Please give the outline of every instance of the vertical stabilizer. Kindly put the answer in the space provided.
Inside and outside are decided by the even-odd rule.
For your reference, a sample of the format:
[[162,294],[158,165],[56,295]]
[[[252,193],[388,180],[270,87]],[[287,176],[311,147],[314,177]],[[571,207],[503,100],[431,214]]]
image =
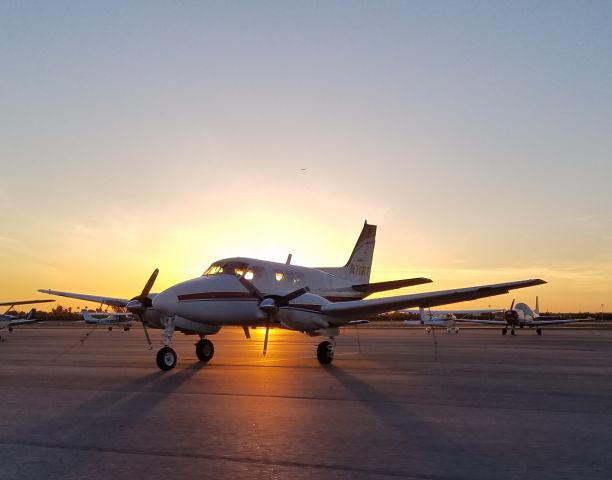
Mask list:
[[368,283],[369,281],[375,244],[376,229],[376,225],[369,224],[365,221],[362,231],[346,264],[344,267],[324,268],[319,268],[323,271],[354,282],[358,284]]

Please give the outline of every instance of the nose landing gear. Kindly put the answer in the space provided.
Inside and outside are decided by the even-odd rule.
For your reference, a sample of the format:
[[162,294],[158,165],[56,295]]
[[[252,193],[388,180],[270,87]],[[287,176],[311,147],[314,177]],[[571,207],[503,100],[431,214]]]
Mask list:
[[160,369],[164,371],[168,371],[174,368],[177,362],[177,356],[175,352],[171,347],[165,346],[160,349],[157,354],[156,358],[157,364]]
[[170,346],[172,336],[174,332],[174,318],[168,319],[165,327],[162,341],[164,345],[158,352],[156,358],[157,364],[160,369],[164,371],[168,371],[174,368],[177,362],[177,356],[175,351]]

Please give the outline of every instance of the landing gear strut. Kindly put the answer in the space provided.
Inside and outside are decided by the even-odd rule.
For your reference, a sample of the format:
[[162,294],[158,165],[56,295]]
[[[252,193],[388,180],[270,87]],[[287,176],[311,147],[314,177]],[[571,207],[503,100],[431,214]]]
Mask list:
[[318,345],[317,350],[317,358],[321,365],[326,365],[331,364],[333,359],[334,353],[335,342],[329,341],[323,341]]
[[177,356],[175,351],[170,346],[171,339],[174,331],[174,318],[170,318],[167,322],[162,339],[164,346],[158,351],[156,359],[159,368],[164,371],[168,371],[174,368],[177,362]]
[[502,331],[502,335],[506,335],[507,333],[507,328],[503,328]]
[[203,362],[207,362],[211,360],[214,354],[214,346],[212,342],[208,339],[202,338],[195,345],[195,352],[198,359]]
[[536,327],[536,331],[537,335],[540,335],[541,337],[542,333],[542,329],[538,327],[537,329]]

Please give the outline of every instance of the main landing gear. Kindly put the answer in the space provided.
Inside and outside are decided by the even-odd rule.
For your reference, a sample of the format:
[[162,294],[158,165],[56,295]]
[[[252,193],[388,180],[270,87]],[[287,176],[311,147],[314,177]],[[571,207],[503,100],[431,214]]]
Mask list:
[[331,364],[334,356],[335,343],[332,339],[331,341],[324,341],[319,344],[317,348],[317,358],[321,365],[327,365]]
[[209,340],[202,337],[195,345],[195,352],[198,359],[203,362],[207,362],[211,360],[214,354],[214,347],[213,343]]
[[536,331],[537,335],[541,336],[542,334],[542,329],[538,327],[537,329],[536,327]]
[[[506,335],[508,330],[507,326],[502,329],[502,335]],[[510,334],[513,336],[517,335],[516,334],[515,329],[513,328],[510,329]]]

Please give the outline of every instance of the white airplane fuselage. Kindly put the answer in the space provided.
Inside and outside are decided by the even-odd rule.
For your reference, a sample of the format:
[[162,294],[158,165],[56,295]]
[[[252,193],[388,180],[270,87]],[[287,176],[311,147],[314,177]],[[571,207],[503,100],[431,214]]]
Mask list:
[[175,313],[174,324],[180,330],[188,330],[205,333],[223,326],[240,325],[254,326],[264,324],[266,319],[259,306],[260,300],[245,288],[237,277],[243,275],[266,296],[273,292],[275,297],[280,297],[307,286],[310,291],[293,300],[277,317],[281,326],[295,330],[305,330],[310,331],[346,323],[317,313],[320,306],[326,303],[362,299],[366,295],[353,289],[354,282],[336,276],[321,270],[279,263],[246,258],[230,258],[213,263],[203,276],[179,283],[156,295],[153,299],[154,310]]

